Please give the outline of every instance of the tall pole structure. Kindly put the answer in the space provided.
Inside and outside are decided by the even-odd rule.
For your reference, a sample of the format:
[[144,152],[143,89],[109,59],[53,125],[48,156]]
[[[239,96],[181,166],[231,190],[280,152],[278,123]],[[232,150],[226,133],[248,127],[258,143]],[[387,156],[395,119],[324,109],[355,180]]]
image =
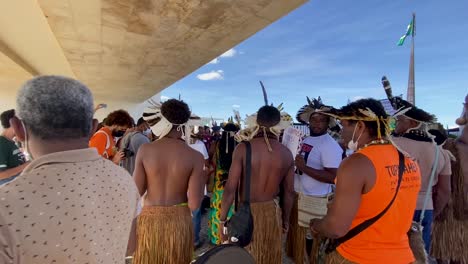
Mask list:
[[409,68],[408,88],[407,89],[407,101],[414,105],[415,105],[415,79],[414,58],[414,40],[415,32],[416,28],[415,13],[413,13],[413,27],[411,40],[411,50]]

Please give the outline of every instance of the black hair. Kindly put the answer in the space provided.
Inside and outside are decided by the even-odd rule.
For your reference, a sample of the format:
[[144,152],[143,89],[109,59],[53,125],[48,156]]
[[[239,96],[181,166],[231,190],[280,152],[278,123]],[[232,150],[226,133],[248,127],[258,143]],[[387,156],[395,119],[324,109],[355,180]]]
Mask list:
[[[231,166],[232,160],[233,151],[234,151],[236,144],[236,142],[233,136],[231,137],[229,136],[229,132],[223,130],[221,139],[218,142],[218,149],[219,165],[221,170],[223,170],[223,175],[221,176],[222,180],[226,180]],[[228,152],[227,154],[226,152],[226,140],[227,142]]]
[[225,131],[231,132],[235,132],[239,131],[239,126],[233,123],[228,123],[226,124],[221,126],[224,132]]
[[258,110],[257,117],[257,121],[258,125],[263,126],[268,128],[276,125],[280,122],[281,118],[281,116],[280,112],[276,107],[272,106],[265,105]]
[[140,117],[137,122],[136,126],[140,126],[142,124],[146,122],[143,118],[144,117]]
[[340,133],[341,129],[341,128],[338,124],[330,128],[330,131],[338,133]]
[[328,115],[318,112],[313,112],[315,113],[311,113],[309,117],[309,120],[306,120],[310,122],[310,118],[311,120],[312,116],[317,115],[325,116],[325,119],[326,117],[328,124],[330,121],[331,117]]
[[422,122],[432,123],[437,121],[437,119],[434,115],[427,112],[417,107],[405,100],[399,97],[395,97],[391,99],[391,101],[392,105],[395,110],[399,110],[401,108],[411,108],[407,111],[406,111],[404,115],[411,118],[416,120]]
[[133,127],[133,120],[127,111],[123,110],[117,110],[115,111],[110,113],[106,118],[105,124],[109,126],[118,125],[118,126],[122,126]]
[[[380,119],[385,119],[389,118],[385,110],[380,101],[370,98],[365,99],[361,99],[351,103],[343,107],[339,111],[339,116],[355,116],[356,118],[355,120],[351,119],[350,121],[358,122],[359,118],[363,118],[368,117],[359,111],[369,109]],[[378,135],[377,126],[377,121],[363,121],[368,129],[370,136],[376,137]],[[382,136],[386,135],[387,129],[382,120],[379,120],[380,124],[380,133]]]
[[435,139],[434,139],[437,145],[440,145],[444,143],[448,138],[447,134],[446,134],[445,130],[434,129],[430,129],[428,132],[432,135],[435,136]]
[[161,112],[164,117],[170,122],[173,124],[182,124],[186,123],[189,119],[191,114],[191,112],[188,106],[185,102],[174,99],[171,99],[164,102],[161,107]]
[[6,129],[10,128],[10,119],[14,117],[15,115],[15,110],[13,109],[9,110],[8,110],[2,113],[1,114],[0,116],[1,120],[1,124],[4,129]]

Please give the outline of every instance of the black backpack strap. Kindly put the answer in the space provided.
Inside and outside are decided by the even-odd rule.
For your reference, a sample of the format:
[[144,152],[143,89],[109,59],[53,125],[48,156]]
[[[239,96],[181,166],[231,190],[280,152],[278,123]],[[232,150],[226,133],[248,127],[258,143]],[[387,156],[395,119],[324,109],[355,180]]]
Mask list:
[[396,191],[392,199],[385,209],[380,213],[372,218],[367,220],[351,229],[346,235],[342,237],[337,239],[336,242],[335,246],[337,247],[341,244],[349,240],[357,235],[366,229],[373,224],[383,216],[388,210],[391,206],[395,200],[399,191],[405,167],[405,158],[403,154],[399,151],[398,150],[399,160],[398,183],[396,189]]
[[[250,142],[246,141],[242,141],[246,146],[246,162],[245,166],[244,187],[244,191],[248,190],[245,194],[244,201],[248,203],[250,203],[250,188],[251,168],[251,146]],[[239,202],[239,194],[240,188],[238,187],[235,193],[235,196],[234,211],[237,211]]]
[[235,195],[234,211],[235,212],[237,212],[238,208],[239,200],[239,186],[236,190]]
[[251,146],[250,142],[246,141],[245,140],[246,150],[246,157],[245,172],[244,191],[244,202],[250,203],[250,194],[251,174]]

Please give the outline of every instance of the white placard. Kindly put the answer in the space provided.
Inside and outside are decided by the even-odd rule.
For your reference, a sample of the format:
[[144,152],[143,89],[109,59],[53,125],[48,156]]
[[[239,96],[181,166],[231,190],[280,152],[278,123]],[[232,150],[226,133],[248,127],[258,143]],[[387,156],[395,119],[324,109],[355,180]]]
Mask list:
[[299,150],[303,137],[303,132],[300,130],[290,126],[290,127],[286,128],[283,134],[282,143],[285,146],[290,150],[294,158],[299,152]]

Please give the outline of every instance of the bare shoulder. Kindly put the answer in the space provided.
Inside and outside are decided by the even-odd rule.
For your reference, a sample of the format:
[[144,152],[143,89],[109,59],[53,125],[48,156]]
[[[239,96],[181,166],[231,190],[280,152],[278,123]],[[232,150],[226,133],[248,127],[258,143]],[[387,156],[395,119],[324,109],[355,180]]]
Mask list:
[[370,174],[375,174],[375,168],[372,162],[364,155],[359,153],[355,153],[343,160],[340,165],[337,172],[341,175],[350,175],[350,177],[363,177]]
[[149,150],[153,144],[156,144],[156,142],[148,142],[150,143],[145,143],[140,146],[138,150],[141,152],[145,152]]
[[291,152],[287,147],[280,143],[279,142],[279,147],[278,147],[284,159],[289,160],[292,162],[294,158],[292,153]]
[[245,150],[246,146],[245,142],[243,141],[241,142],[239,142],[236,147],[235,150],[236,151]]
[[189,156],[193,158],[194,161],[203,163],[204,162],[204,158],[202,154],[198,151],[194,149],[188,145],[186,144],[185,146],[186,150],[186,154],[187,152]]
[[246,147],[244,143],[242,142],[240,142],[236,147],[234,150],[233,156],[234,155],[239,155],[245,153],[246,149]]

